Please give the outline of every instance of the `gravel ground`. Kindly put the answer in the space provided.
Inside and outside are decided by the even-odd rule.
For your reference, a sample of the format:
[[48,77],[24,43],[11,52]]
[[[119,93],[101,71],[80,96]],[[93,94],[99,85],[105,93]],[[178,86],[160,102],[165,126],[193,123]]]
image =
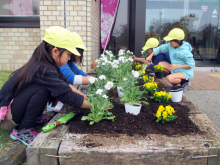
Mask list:
[[207,115],[207,116],[213,123],[214,124],[217,131],[220,132],[220,90],[188,90],[182,94],[191,101],[202,113]]

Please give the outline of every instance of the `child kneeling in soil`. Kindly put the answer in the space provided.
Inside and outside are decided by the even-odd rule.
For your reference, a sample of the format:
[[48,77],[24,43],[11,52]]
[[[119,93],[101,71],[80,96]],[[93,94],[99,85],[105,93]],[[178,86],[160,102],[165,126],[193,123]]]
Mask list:
[[26,145],[29,145],[34,139],[38,133],[34,131],[35,124],[46,124],[50,119],[41,116],[44,109],[48,101],[52,103],[54,107],[59,99],[62,102],[71,106],[89,109],[91,105],[86,103],[86,96],[73,87],[60,71],[59,65],[60,66],[66,65],[72,54],[80,55],[76,49],[74,40],[71,36],[71,32],[68,30],[58,26],[53,26],[46,29],[44,39],[35,50],[28,63],[27,63],[22,67],[14,72],[12,74],[8,81],[5,83],[0,92],[0,126],[4,129],[12,129],[10,136],[12,139],[20,141]]
[[[166,62],[170,64],[171,63],[170,60],[169,53],[167,52],[161,52],[163,53],[159,53],[156,57],[155,55],[152,59],[152,64],[151,61],[148,61],[147,63],[150,69],[154,71],[154,66],[156,65],[160,65],[160,62]],[[151,54],[153,52],[153,48],[154,48],[158,47],[159,43],[159,41],[155,38],[151,38],[147,40],[145,45],[142,49],[144,50],[142,51],[147,51],[148,54]],[[134,55],[131,57],[136,61],[145,62],[147,57],[145,58],[139,58]],[[170,72],[169,68],[164,68],[164,72],[167,74],[171,73]]]
[[[77,67],[76,63],[78,62],[78,63],[82,64],[84,50],[88,50],[87,49],[83,43],[81,36],[77,33],[76,32],[72,32],[71,35],[74,39],[75,43],[75,46],[80,55],[75,54],[77,53],[71,55],[71,58],[66,65],[60,67],[60,70],[67,79],[69,80],[70,84],[75,86],[86,85],[89,83],[89,78],[91,78],[87,74]],[[59,101],[57,104],[58,105],[54,107],[53,108],[51,104],[47,104],[47,109],[48,111],[52,111],[59,112],[63,106],[63,103]],[[84,94],[86,94],[86,91],[84,91]]]
[[152,57],[159,54],[159,52],[169,52],[171,63],[171,64],[165,62],[161,62],[159,63],[165,67],[163,68],[169,68],[167,69],[171,71],[171,74],[166,77],[166,80],[172,84],[175,85],[180,83],[181,85],[179,86],[183,87],[183,91],[187,91],[187,88],[190,84],[189,80],[194,77],[193,76],[193,67],[195,67],[195,62],[193,58],[191,45],[187,42],[183,41],[185,37],[184,31],[183,30],[178,28],[174,28],[169,32],[168,36],[164,37],[164,40],[169,42],[168,44],[164,44],[158,47],[153,49],[153,51],[146,59],[146,61],[151,61]]

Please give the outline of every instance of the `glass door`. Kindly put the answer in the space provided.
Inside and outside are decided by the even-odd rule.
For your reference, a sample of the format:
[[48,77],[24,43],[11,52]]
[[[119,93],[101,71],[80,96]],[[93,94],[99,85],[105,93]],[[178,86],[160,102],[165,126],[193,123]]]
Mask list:
[[168,32],[172,29],[176,27],[184,30],[185,34],[185,40],[191,44],[193,48],[192,53],[193,53],[197,68],[198,67],[215,67],[220,66],[220,50],[219,52],[220,44],[220,38],[219,5],[219,0],[159,0],[161,1],[153,0],[146,0],[146,13],[145,36],[145,40],[151,37],[155,37],[159,40],[161,45],[166,42],[162,39],[168,34]]

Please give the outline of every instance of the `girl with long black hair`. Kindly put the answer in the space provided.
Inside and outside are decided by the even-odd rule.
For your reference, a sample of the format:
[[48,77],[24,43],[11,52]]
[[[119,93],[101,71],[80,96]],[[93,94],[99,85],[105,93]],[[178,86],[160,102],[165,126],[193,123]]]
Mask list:
[[0,126],[5,129],[12,129],[10,136],[12,139],[20,141],[26,145],[29,145],[37,135],[34,129],[37,119],[41,116],[45,106],[49,101],[54,107],[59,99],[63,103],[76,107],[79,107],[89,109],[90,105],[86,103],[86,96],[73,87],[61,72],[59,66],[64,66],[71,59],[71,55],[74,54],[80,55],[76,49],[74,39],[70,36],[71,32],[59,26],[53,26],[46,29],[44,39],[35,50],[28,63],[27,63],[22,67],[14,72],[12,74],[8,81],[5,83],[0,92]]

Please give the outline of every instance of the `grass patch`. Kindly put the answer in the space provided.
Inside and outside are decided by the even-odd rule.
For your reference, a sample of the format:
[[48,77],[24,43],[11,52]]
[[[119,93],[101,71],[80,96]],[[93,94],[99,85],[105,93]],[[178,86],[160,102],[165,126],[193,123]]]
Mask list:
[[[9,136],[11,132],[12,131],[4,130],[0,128],[0,148],[2,149],[8,146],[7,143],[8,139],[9,141]],[[8,79],[10,75],[12,72],[10,71],[0,71],[0,90],[4,84]]]
[[13,71],[0,71],[0,90],[4,84],[8,79],[10,75],[12,72]]

